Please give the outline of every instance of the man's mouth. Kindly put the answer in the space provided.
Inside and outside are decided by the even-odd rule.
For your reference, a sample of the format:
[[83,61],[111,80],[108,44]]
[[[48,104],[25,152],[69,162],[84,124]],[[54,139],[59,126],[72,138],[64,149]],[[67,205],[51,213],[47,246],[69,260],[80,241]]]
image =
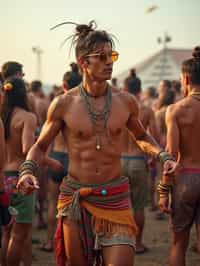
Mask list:
[[108,68],[103,70],[105,71],[103,72],[108,73],[112,73],[113,69],[112,68]]

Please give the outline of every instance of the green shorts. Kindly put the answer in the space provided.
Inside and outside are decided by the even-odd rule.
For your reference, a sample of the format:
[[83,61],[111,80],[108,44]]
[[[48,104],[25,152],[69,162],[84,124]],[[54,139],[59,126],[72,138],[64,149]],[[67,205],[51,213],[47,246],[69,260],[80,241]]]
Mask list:
[[146,159],[144,156],[122,156],[121,159],[121,163],[122,175],[125,176],[129,177],[130,181],[131,197],[131,201],[134,213],[138,210],[143,209],[147,206],[148,202],[148,175]]
[[16,171],[7,171],[5,172],[4,173],[4,180],[5,188],[9,195],[10,199],[10,206],[16,209],[18,213],[16,217],[16,222],[19,223],[26,223],[30,224],[33,223],[34,216],[35,210],[35,195],[34,193],[30,195],[24,195],[18,192],[16,188],[16,185],[18,181],[18,172]]

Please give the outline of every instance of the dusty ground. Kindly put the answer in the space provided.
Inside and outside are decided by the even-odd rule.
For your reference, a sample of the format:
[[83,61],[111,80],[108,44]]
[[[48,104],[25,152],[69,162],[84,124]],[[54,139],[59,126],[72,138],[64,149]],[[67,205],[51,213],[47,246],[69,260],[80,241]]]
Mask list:
[[[145,244],[151,249],[148,253],[141,255],[137,255],[135,259],[135,266],[167,266],[167,261],[170,242],[169,226],[167,219],[163,221],[159,221],[155,220],[154,216],[155,214],[147,211],[147,216],[145,234],[144,236],[145,240]],[[46,253],[38,250],[38,245],[33,245],[33,251],[34,257],[33,266],[51,266],[55,265],[53,258],[53,253]],[[187,254],[187,266],[200,266],[200,254],[199,256],[189,250]],[[45,231],[40,231],[34,230],[34,237],[38,238],[42,241],[45,237]],[[192,244],[195,238],[194,230],[193,230],[191,240]],[[121,266],[126,266],[125,264]]]

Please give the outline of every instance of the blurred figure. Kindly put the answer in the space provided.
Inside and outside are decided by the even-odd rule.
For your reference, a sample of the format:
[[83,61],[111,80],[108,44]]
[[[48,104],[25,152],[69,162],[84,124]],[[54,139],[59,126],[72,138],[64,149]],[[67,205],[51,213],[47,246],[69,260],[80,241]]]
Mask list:
[[[2,70],[1,68],[2,73],[2,77],[4,81],[9,78],[15,77],[13,78],[23,79],[25,75],[23,71],[23,65],[21,63],[13,61],[8,61],[2,65]],[[32,113],[36,114],[35,105],[35,103],[33,95],[30,93],[27,94],[29,108]],[[27,90],[28,92],[28,88],[27,86]]]
[[157,95],[158,96],[156,88],[152,86],[148,87],[148,88],[144,90],[143,95],[143,100],[142,98],[144,105],[145,105],[153,109],[154,111],[155,109],[155,103],[157,99]]
[[38,80],[35,80],[31,82],[30,87],[30,91],[34,97],[35,103],[36,112],[38,120],[38,133],[40,132],[41,128],[44,123],[46,119],[47,111],[50,103],[49,102],[49,101],[45,95],[42,88],[42,82]]
[[165,122],[165,118],[167,107],[175,102],[175,94],[171,87],[164,87],[163,85],[162,90],[160,87],[159,94],[159,103],[158,101],[159,110],[157,110],[156,115],[156,119],[159,131],[160,141],[160,143],[161,147],[165,148],[166,144],[166,137],[167,131]]
[[[129,75],[125,80],[125,86],[128,91],[128,92],[133,94],[135,91],[136,90],[139,88],[141,88],[141,81],[139,77],[137,77],[136,73],[136,69],[132,68],[134,69],[131,69]],[[131,83],[130,87],[129,84],[129,83]]]
[[119,89],[118,85],[118,81],[117,78],[112,78],[111,81],[111,86],[115,89]]
[[181,90],[181,85],[180,81],[176,80],[173,80],[172,83],[172,90],[174,91],[175,95],[175,102],[176,102],[182,99],[183,97]]
[[[49,107],[49,101],[45,95],[43,91],[42,84],[42,82],[38,80],[35,80],[31,82],[30,86],[30,90],[34,98],[37,117],[37,122],[38,120],[37,127],[35,135],[36,133],[36,138],[38,137],[41,131],[41,129],[46,119],[48,107]],[[37,209],[36,207],[37,213],[37,218],[36,227],[39,229],[45,229],[47,226],[44,217],[44,205],[47,198],[47,191],[45,188],[47,184],[47,168],[44,166],[39,168],[39,172],[38,174],[40,182],[40,187],[38,191],[37,192],[37,205],[36,203]]]
[[160,109],[164,103],[163,102],[164,100],[162,99],[166,97],[166,93],[170,90],[172,90],[172,85],[171,81],[167,80],[163,80],[161,81],[160,82],[158,88],[158,98],[155,104],[155,109],[156,111]]
[[23,72],[23,65],[20,63],[13,61],[9,61],[5,63],[2,66],[1,71],[3,79],[4,80],[9,79],[7,78],[13,77],[21,79],[23,79],[23,78],[25,74]]
[[13,207],[17,210],[16,222],[11,227],[4,230],[3,239],[3,247],[2,266],[19,266],[21,261],[23,260],[24,266],[30,266],[32,258],[31,243],[32,226],[34,214],[34,209],[35,205],[34,194],[26,196],[17,191],[16,186],[20,174],[18,173],[19,167],[24,160],[28,151],[34,143],[35,139],[34,135],[37,121],[35,115],[29,111],[25,84],[22,79],[14,78],[7,78],[3,86],[3,98],[1,114],[4,126],[6,156],[4,168],[4,175],[5,189],[9,196],[9,205]]
[[[138,233],[136,237],[136,254],[141,254],[147,251],[148,249],[143,243],[143,233],[145,222],[145,216],[144,209],[148,202],[148,178],[147,161],[147,157],[137,144],[133,139],[128,130],[126,129],[124,132],[123,137],[124,147],[121,159],[122,169],[122,175],[129,177],[131,186],[131,199],[135,220],[138,227]],[[148,129],[151,134],[158,140],[158,131],[156,127],[156,123],[154,113],[150,107],[143,105],[140,99],[141,93],[141,83],[137,83],[139,87],[136,87],[136,84],[134,80],[129,80],[127,91],[131,91],[136,98],[138,102],[139,106],[140,116],[139,117],[145,129]]]

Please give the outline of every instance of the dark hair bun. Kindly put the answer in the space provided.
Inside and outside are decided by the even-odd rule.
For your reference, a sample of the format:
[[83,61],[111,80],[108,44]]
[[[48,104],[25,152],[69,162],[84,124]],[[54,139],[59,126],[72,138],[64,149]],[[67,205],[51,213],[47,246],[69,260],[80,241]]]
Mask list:
[[192,54],[195,59],[200,60],[200,47],[198,46],[199,47],[195,47]]
[[88,33],[95,30],[96,26],[96,25],[95,21],[91,21],[89,24],[89,25],[84,24],[80,24],[76,26],[76,31],[78,36],[79,35],[81,37],[86,37],[84,36],[88,35]]

